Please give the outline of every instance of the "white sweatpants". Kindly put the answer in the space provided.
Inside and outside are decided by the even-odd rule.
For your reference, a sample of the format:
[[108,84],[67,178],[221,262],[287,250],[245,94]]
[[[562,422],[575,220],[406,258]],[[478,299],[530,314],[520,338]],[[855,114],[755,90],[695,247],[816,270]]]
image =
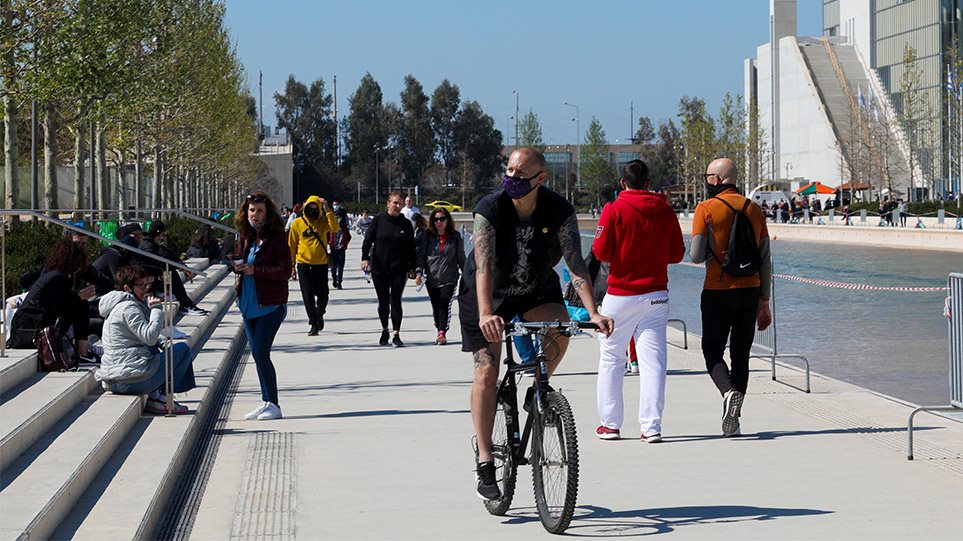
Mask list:
[[599,334],[600,350],[597,391],[598,408],[601,424],[611,429],[621,429],[624,419],[623,380],[625,372],[626,351],[631,338],[635,336],[639,367],[640,396],[639,415],[641,434],[650,436],[661,432],[661,421],[664,404],[666,377],[666,327],[669,311],[668,291],[658,291],[642,295],[624,296],[606,294],[600,312],[614,319],[615,329],[610,337]]

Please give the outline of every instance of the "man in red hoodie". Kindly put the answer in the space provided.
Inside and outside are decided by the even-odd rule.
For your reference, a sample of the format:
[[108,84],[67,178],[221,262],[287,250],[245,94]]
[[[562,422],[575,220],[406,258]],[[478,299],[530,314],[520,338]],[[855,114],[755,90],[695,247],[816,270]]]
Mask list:
[[600,334],[600,356],[597,387],[598,407],[601,423],[596,432],[600,439],[619,439],[624,412],[622,387],[627,346],[634,335],[639,360],[640,390],[639,418],[642,442],[657,443],[661,441],[661,420],[664,403],[666,375],[666,327],[669,311],[667,264],[681,262],[685,252],[685,246],[676,214],[667,203],[665,195],[647,191],[649,183],[647,166],[640,160],[632,160],[625,165],[621,182],[623,190],[614,202],[605,206],[602,212],[592,249],[598,260],[610,263],[607,292],[599,312],[615,320],[615,330],[607,337]]

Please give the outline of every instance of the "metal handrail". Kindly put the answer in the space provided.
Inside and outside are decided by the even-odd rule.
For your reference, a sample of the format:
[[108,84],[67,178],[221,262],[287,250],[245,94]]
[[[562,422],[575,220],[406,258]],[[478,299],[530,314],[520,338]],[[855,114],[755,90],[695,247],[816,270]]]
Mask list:
[[[127,209],[123,210],[113,209],[93,209],[92,212],[96,213],[109,212],[121,212],[129,214],[147,214],[162,213],[174,214],[191,220],[200,223],[211,226],[231,234],[238,234],[238,230],[215,221],[206,219],[179,209]],[[55,209],[54,212],[62,213],[91,212],[92,209]],[[202,211],[208,209],[198,209]],[[211,209],[215,211],[220,209]]]

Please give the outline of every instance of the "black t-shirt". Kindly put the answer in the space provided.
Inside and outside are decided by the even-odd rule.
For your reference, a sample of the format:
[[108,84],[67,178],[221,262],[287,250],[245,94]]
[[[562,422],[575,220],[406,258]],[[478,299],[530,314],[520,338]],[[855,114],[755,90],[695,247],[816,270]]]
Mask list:
[[[483,197],[476,206],[474,213],[484,216],[495,228],[495,253],[493,299],[496,308],[503,299],[532,296],[544,291],[560,288],[559,279],[554,267],[562,257],[561,246],[558,240],[558,232],[565,221],[575,214],[574,208],[563,196],[542,185],[538,188],[536,208],[529,220],[520,220],[510,197],[499,188]],[[463,284],[474,290],[475,261],[473,249],[466,261]]]

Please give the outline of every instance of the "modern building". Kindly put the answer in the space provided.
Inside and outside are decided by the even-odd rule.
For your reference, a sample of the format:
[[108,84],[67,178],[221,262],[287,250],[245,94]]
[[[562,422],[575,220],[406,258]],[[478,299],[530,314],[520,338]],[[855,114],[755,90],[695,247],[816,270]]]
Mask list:
[[275,128],[272,135],[270,128],[267,128],[267,133],[263,138],[258,149],[258,156],[268,169],[267,178],[275,180],[276,184],[272,181],[267,182],[267,186],[261,187],[271,194],[280,205],[292,205],[301,195],[296,194],[293,181],[293,147],[286,131]]
[[[947,52],[953,44],[959,49],[962,0],[823,0],[823,36],[796,37],[796,0],[770,0],[770,42],[757,48],[757,57],[745,61],[745,93],[749,107],[756,107],[767,146],[763,177],[775,180],[816,180],[834,187],[850,180],[874,184],[876,192],[894,191],[915,198],[959,193],[961,168],[960,89],[947,90],[947,81],[960,83],[959,68],[948,65]],[[916,51],[920,83],[911,97],[903,93],[904,54],[910,47]],[[910,99],[927,105],[929,114],[910,123],[900,114]]]

